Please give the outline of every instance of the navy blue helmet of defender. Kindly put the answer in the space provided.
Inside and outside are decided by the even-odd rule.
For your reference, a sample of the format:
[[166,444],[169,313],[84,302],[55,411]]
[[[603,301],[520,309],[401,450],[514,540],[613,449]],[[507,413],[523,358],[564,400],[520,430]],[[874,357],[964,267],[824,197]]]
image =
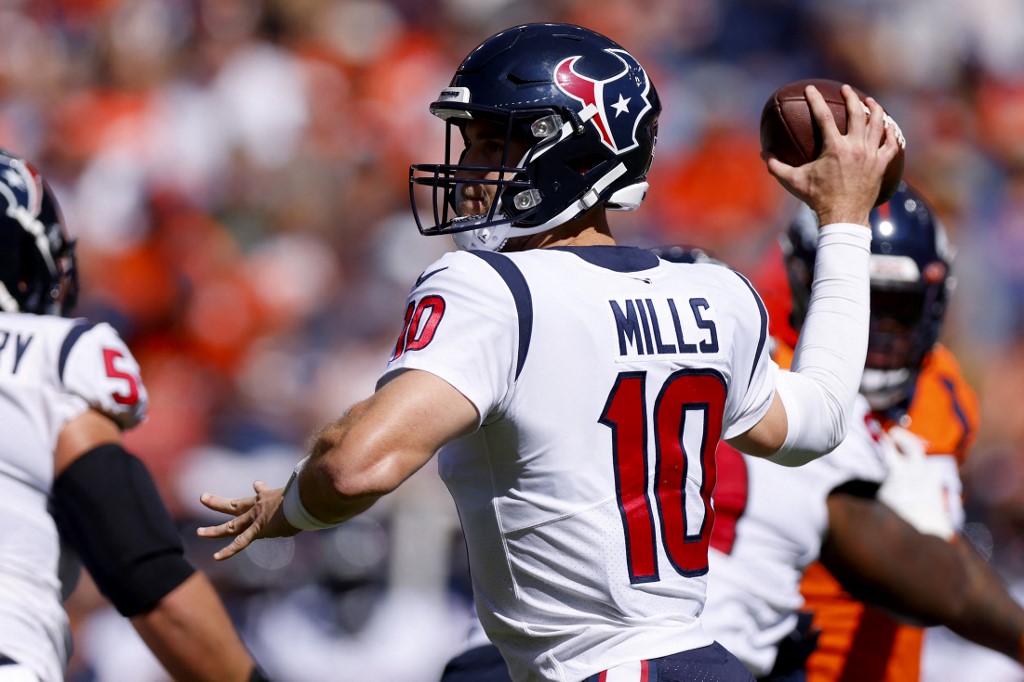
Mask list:
[[[647,190],[646,176],[652,162],[661,105],[653,83],[640,63],[621,46],[599,33],[571,24],[528,24],[507,29],[485,40],[465,58],[448,86],[430,106],[430,112],[447,122],[447,150],[444,164],[417,164],[410,167],[410,192],[414,216],[423,235],[453,234],[460,248],[500,249],[507,239],[544,232],[573,219],[600,203],[613,210],[633,210],[643,201]],[[468,121],[480,119],[495,123],[505,129],[506,153],[499,167],[463,166],[464,157],[453,161],[453,143],[461,136]],[[497,175],[484,183],[495,186],[497,198],[481,215],[458,215],[459,194],[466,184],[479,183],[484,171]],[[418,186],[432,187],[432,206],[421,213],[416,191]],[[506,158],[513,137],[527,142],[523,158]]]
[[[909,401],[922,361],[938,339],[954,282],[951,273],[953,252],[942,224],[922,196],[902,182],[894,196],[871,212],[872,243],[870,264],[871,308],[868,352],[861,390],[875,410],[899,409]],[[781,240],[793,301],[793,326],[798,329],[806,312],[813,270],[818,229],[817,217],[803,205]]]
[[78,287],[73,241],[69,236],[58,204],[49,186],[35,168],[19,157],[0,148],[0,311],[63,315],[72,310],[77,297]]

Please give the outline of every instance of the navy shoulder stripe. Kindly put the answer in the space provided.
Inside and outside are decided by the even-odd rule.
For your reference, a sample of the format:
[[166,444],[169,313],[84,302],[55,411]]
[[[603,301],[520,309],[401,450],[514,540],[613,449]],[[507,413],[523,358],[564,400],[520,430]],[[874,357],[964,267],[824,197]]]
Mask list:
[[95,323],[80,321],[73,326],[64,340],[60,350],[58,370],[58,375],[62,382],[66,363],[69,355],[74,345],[81,336],[95,326]]
[[942,377],[941,382],[945,389],[948,391],[956,417],[962,428],[962,435],[957,445],[957,455],[963,452],[971,433],[970,423],[959,400],[954,382],[947,377]]
[[754,356],[748,382],[748,388],[752,381],[758,360],[762,353],[768,338],[768,317],[767,310],[760,296],[747,278],[737,271],[733,271],[746,285],[751,292],[758,307],[760,315],[760,336],[756,352]]
[[521,271],[508,257],[495,252],[474,250],[468,252],[482,259],[494,269],[502,278],[508,287],[512,295],[516,306],[519,326],[519,344],[515,378],[518,379],[524,365],[529,348],[532,334],[533,316],[532,296],[528,285]]

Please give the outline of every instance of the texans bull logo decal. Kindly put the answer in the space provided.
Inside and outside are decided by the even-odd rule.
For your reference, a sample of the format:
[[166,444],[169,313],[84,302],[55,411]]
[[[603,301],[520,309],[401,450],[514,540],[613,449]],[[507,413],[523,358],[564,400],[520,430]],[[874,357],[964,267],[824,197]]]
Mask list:
[[41,209],[43,191],[41,178],[32,166],[20,160],[10,159],[6,168],[0,170],[5,182],[0,183],[0,191],[7,200],[9,214],[21,221],[22,217],[14,216],[14,211],[18,208],[25,210],[30,217],[37,217]]
[[597,81],[576,71],[576,64],[583,57],[575,56],[564,59],[555,67],[554,80],[559,89],[584,104],[580,114],[584,121],[591,120],[599,132],[603,143],[618,155],[637,147],[636,130],[642,115],[652,108],[647,96],[650,85],[646,72],[629,53],[621,49],[606,49],[608,53],[616,57],[623,65],[622,71],[612,77]]

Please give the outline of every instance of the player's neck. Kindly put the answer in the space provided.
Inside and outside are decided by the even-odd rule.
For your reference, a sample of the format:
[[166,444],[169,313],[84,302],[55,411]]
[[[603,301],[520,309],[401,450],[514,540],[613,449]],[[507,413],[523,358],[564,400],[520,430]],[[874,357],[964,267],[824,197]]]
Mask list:
[[506,252],[510,252],[566,246],[615,246],[616,242],[610,231],[603,205],[597,207],[573,220],[542,233],[509,239],[502,250]]
[[615,245],[616,241],[611,233],[603,206],[600,206],[567,223],[541,235],[535,248],[548,248],[562,246],[586,246]]
[[588,227],[582,231],[572,235],[560,239],[556,239],[544,244],[539,248],[549,248],[559,246],[594,246],[605,245],[612,246],[616,244],[615,240],[609,232],[600,230],[593,227]]

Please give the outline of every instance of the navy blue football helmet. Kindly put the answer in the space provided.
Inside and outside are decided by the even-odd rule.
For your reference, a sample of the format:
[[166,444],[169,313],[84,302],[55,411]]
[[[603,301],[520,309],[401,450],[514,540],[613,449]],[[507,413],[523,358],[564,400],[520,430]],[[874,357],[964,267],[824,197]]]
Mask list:
[[[414,217],[422,235],[453,234],[459,247],[499,250],[508,238],[540,233],[572,220],[600,202],[613,210],[632,210],[639,206],[647,192],[646,177],[653,158],[661,104],[652,81],[638,61],[617,43],[595,32],[572,24],[519,25],[488,38],[467,56],[430,111],[447,123],[447,150],[444,164],[418,164],[410,166],[410,193]],[[481,119],[498,124],[505,130],[505,157],[499,167],[462,166],[463,157],[452,163],[452,146],[468,121]],[[485,214],[458,215],[456,198],[463,184],[495,185],[495,197]],[[433,187],[432,217],[425,219],[418,207],[417,188],[421,186]],[[506,158],[512,138],[527,142],[524,158]],[[483,173],[497,173],[497,179],[480,180]]]
[[[894,196],[871,212],[872,241],[870,263],[871,307],[868,351],[861,391],[875,410],[899,409],[908,403],[923,360],[938,339],[950,296],[955,284],[951,269],[954,253],[941,223],[922,197],[902,182]],[[781,239],[793,302],[793,324],[798,330],[807,311],[819,225],[815,214],[803,205]]]
[[25,161],[0,148],[0,310],[7,312],[26,312],[40,314],[65,315],[72,309],[77,299],[78,285],[73,241],[69,236],[58,204],[49,186],[35,168]]

